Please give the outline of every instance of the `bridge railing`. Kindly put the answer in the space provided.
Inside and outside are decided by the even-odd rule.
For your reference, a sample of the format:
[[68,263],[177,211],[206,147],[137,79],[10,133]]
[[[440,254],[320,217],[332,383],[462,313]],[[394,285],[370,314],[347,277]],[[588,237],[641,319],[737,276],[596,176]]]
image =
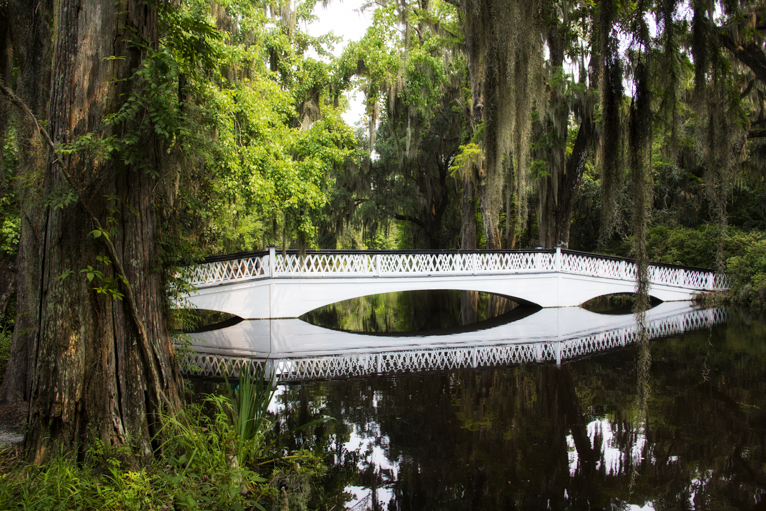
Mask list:
[[[193,268],[189,280],[196,287],[263,278],[318,277],[431,276],[560,272],[571,274],[635,281],[637,270],[635,262],[629,259],[556,249],[540,250],[458,251],[403,251],[399,252],[339,251],[315,251],[301,255],[293,251],[283,254],[276,252],[273,247],[267,252],[243,254],[209,259]],[[706,269],[652,263],[649,268],[650,283],[704,290],[717,290],[729,288],[725,277]]]
[[497,251],[495,252],[436,252],[430,253],[412,252],[393,253],[389,252],[367,253],[328,253],[324,252],[308,253],[302,256],[297,254],[275,254],[274,276],[319,276],[323,277],[347,275],[366,276],[400,276],[455,275],[479,274],[486,273],[555,271],[555,253],[551,251]]
[[[629,259],[563,250],[562,257],[561,272],[566,273],[635,281],[637,274],[637,266],[634,260]],[[649,283],[712,291],[717,290],[728,289],[728,281],[724,275],[718,275],[713,271],[708,269],[656,263],[651,263],[649,267]]]
[[210,258],[201,264],[193,266],[187,275],[190,284],[197,287],[260,278],[267,278],[271,276],[269,252],[247,254],[238,258]]

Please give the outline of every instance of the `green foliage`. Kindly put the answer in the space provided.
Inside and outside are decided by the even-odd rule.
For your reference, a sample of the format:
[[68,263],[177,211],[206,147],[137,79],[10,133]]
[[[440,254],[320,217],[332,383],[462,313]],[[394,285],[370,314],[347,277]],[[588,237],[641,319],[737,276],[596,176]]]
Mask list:
[[[323,474],[324,466],[313,454],[305,450],[298,450],[285,457],[282,448],[264,435],[271,432],[271,419],[261,415],[257,434],[247,442],[242,441],[242,431],[232,419],[238,412],[246,413],[238,396],[238,405],[226,396],[210,395],[200,403],[188,405],[176,415],[162,417],[162,428],[155,439],[159,446],[154,459],[143,469],[125,465],[123,452],[96,441],[80,463],[67,456],[56,456],[44,466],[29,465],[19,460],[12,461],[12,450],[0,451],[0,461],[4,469],[0,475],[0,501],[6,509],[108,509],[112,510],[213,509],[220,510],[273,509],[288,501],[291,509],[304,509],[313,491],[311,481]],[[251,381],[252,388],[267,405],[271,394],[260,392],[261,386]],[[241,458],[237,453],[238,446],[242,447]]]
[[683,227],[671,228],[661,225],[649,228],[647,244],[647,251],[651,261],[674,264],[711,268],[715,265],[716,240],[717,234],[715,227],[707,225],[697,229]]
[[263,453],[258,449],[262,449],[266,435],[272,425],[268,417],[268,407],[276,392],[276,382],[274,374],[262,384],[264,380],[262,372],[257,372],[254,378],[248,371],[241,375],[238,386],[235,390],[233,402],[235,405],[232,410],[233,420],[237,432],[236,456],[240,466],[256,461]]
[[759,232],[754,232],[739,237],[736,242],[739,246],[738,254],[728,259],[727,264],[727,272],[731,285],[730,296],[736,302],[761,309],[766,308],[766,234]]
[[[365,93],[368,117],[365,132],[358,132],[359,146],[365,148],[364,154],[358,154],[359,164],[347,167],[336,181],[336,190],[327,215],[333,219],[332,227],[350,225],[356,232],[361,231],[362,245],[373,247],[380,230],[387,233],[396,220],[403,237],[407,237],[407,245],[421,248],[454,246],[460,230],[458,196],[450,168],[462,164],[453,161],[461,145],[470,141],[466,111],[462,103],[467,85],[467,70],[464,56],[459,50],[463,42],[458,9],[453,5],[438,0],[429,3],[406,2],[379,4],[373,14],[373,21],[362,40],[348,45],[338,63],[341,76],[356,76],[361,90]],[[464,161],[476,161],[475,156]]]
[[473,142],[459,146],[458,151],[450,168],[453,174],[458,173],[464,181],[471,179],[472,175],[471,171],[473,167],[479,167],[483,158],[483,154],[479,145]]
[[0,256],[4,253],[12,255],[16,253],[20,234],[21,223],[14,184],[17,162],[16,134],[15,129],[8,129],[5,138],[0,140],[0,172],[4,173],[0,177]]
[[262,248],[270,242],[279,241],[284,230],[287,243],[296,237],[311,243],[325,214],[323,210],[334,182],[334,177],[354,153],[356,142],[352,132],[331,102],[331,95],[340,93],[330,65],[306,55],[310,48],[327,57],[326,45],[333,41],[327,37],[313,38],[300,31],[293,21],[311,20],[312,1],[294,3],[294,11],[271,15],[261,5],[229,0],[212,9],[207,2],[189,1],[177,7],[169,7],[163,18],[165,53],[157,64],[161,70],[179,68],[169,90],[177,100],[165,102],[177,124],[165,123],[162,131],[175,132],[169,158],[181,158],[181,186],[168,223],[176,238],[188,241],[167,240],[166,249],[174,252],[170,259],[189,259],[188,246],[205,245],[205,254]]
[[[14,208],[8,208],[12,211],[0,218],[0,252],[12,255],[16,253],[20,235],[20,218]],[[10,201],[6,196],[0,199],[0,209],[5,209],[5,205],[9,205]]]

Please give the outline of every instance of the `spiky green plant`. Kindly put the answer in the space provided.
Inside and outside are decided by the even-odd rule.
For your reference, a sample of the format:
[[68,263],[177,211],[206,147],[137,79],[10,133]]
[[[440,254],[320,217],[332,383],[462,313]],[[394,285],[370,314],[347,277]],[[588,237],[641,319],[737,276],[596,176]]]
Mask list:
[[261,447],[265,445],[265,437],[272,424],[268,416],[268,409],[276,391],[276,379],[273,373],[268,377],[264,377],[264,371],[256,371],[255,375],[251,375],[250,371],[243,371],[238,385],[234,392],[233,422],[237,434],[236,457],[240,466],[254,459],[259,453]]

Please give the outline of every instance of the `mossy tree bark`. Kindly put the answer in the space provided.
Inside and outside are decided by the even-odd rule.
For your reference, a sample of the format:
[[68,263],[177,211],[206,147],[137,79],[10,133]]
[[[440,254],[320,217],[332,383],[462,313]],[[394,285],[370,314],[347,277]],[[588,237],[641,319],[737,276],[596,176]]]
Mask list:
[[[30,406],[30,419],[26,445],[29,460],[42,463],[55,451],[82,453],[94,438],[108,445],[132,445],[137,458],[151,456],[150,438],[154,432],[155,413],[163,408],[173,410],[179,405],[180,378],[164,310],[161,276],[158,271],[157,216],[152,197],[156,182],[151,171],[159,172],[161,150],[154,140],[144,140],[141,167],[125,165],[84,151],[65,156],[49,153],[42,196],[55,197],[74,190],[77,201],[45,208],[43,219],[37,351]],[[104,125],[104,117],[117,111],[131,93],[132,75],[143,60],[141,47],[148,48],[157,41],[157,14],[152,3],[129,0],[103,3],[96,0],[57,0],[49,13],[53,20],[53,50],[48,129],[55,144],[69,143],[88,133],[109,136],[114,128]],[[81,271],[90,267],[115,280],[121,272],[130,284],[117,286],[126,296],[121,301],[93,289],[104,284],[96,277],[90,282]],[[92,232],[102,225],[112,230],[111,236],[94,237]],[[129,130],[131,126],[117,126],[121,130]]]

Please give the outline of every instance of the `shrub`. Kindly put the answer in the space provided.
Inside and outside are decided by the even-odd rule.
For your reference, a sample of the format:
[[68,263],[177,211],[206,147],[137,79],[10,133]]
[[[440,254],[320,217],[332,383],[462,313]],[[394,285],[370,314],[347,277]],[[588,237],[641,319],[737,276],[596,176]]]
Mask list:
[[733,301],[759,308],[763,308],[766,303],[766,239],[760,236],[752,236],[747,239],[743,238],[737,241],[741,244],[741,253],[728,259],[727,266],[727,272],[731,285],[730,295]]

